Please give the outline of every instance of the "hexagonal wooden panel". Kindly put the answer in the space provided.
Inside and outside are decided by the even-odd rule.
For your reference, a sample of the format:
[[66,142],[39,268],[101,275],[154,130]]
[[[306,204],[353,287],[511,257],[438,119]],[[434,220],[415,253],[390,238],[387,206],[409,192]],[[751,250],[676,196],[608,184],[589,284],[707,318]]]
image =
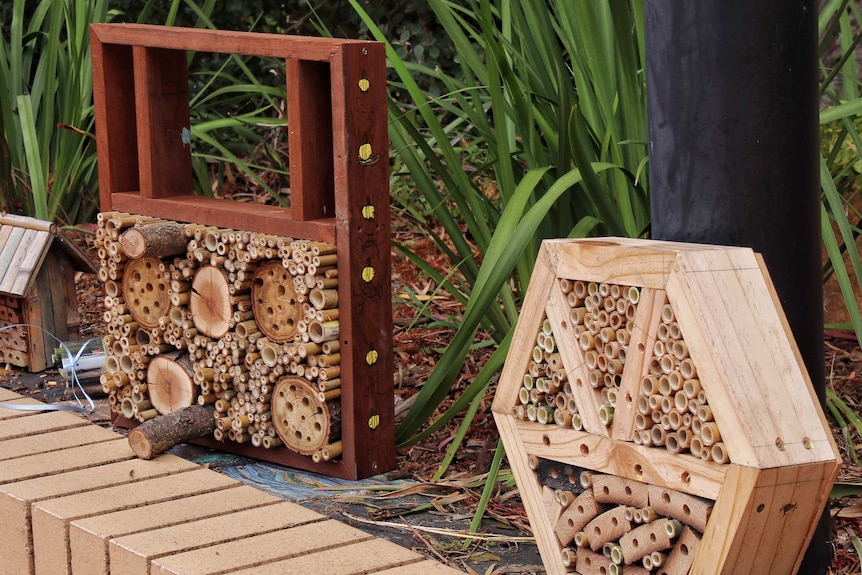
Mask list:
[[627,239],[549,240],[543,243],[492,408],[548,573],[594,574],[795,573],[839,469],[840,457],[761,257],[750,249]]

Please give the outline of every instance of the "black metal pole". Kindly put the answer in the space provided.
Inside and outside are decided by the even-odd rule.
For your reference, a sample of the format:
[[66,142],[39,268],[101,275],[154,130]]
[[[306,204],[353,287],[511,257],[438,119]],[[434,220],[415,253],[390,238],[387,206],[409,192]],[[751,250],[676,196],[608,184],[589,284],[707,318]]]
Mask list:
[[[820,229],[816,10],[814,0],[645,0],[652,238],[750,247],[763,254],[804,361],[822,403],[825,389]],[[825,573],[831,560],[828,517],[824,515],[804,560],[800,574]]]

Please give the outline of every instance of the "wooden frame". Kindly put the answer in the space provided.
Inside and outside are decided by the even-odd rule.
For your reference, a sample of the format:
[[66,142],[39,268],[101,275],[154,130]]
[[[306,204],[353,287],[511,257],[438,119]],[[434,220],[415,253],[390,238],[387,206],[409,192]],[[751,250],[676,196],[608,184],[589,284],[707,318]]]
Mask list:
[[[578,492],[589,488],[577,482],[578,473],[598,473],[649,485],[651,508],[655,497],[688,501],[688,512],[701,505],[701,521],[687,523],[700,531],[698,549],[683,567],[656,571],[669,574],[794,573],[798,568],[840,467],[840,456],[761,257],[749,249],[613,238],[581,240],[545,240],[541,249],[492,408],[548,573],[558,575],[580,569],[560,559],[577,551],[567,536],[561,539],[560,502],[554,503],[554,488]],[[721,435],[721,458],[671,450],[663,443],[649,445],[638,435],[637,416],[654,373],[652,363],[662,340],[662,325],[676,324],[688,358],[696,365],[696,379],[704,394],[697,402],[708,407],[702,425]],[[588,383],[588,348],[577,336],[590,331],[578,310],[585,298],[567,298],[567,290],[580,281],[601,294],[602,286],[637,289],[630,327],[626,325],[627,356],[612,404]],[[537,355],[537,337],[549,330],[563,364],[582,426],[536,423],[518,416],[524,382]],[[564,478],[553,486],[541,474],[543,466],[551,466],[550,476]],[[602,421],[596,412],[611,404],[613,421]]]
[[[338,245],[339,290],[341,310],[342,379],[350,382],[342,387],[343,427],[343,453],[341,461],[315,464],[282,448],[271,453],[235,446],[241,451],[297,467],[349,478],[365,477],[391,469],[395,465],[393,413],[389,231],[387,104],[384,46],[380,43],[127,24],[96,24],[91,26],[95,107],[102,211],[116,210],[183,221],[327,242]],[[201,197],[192,194],[186,59],[188,50],[283,58],[286,62],[292,206],[288,209]]]

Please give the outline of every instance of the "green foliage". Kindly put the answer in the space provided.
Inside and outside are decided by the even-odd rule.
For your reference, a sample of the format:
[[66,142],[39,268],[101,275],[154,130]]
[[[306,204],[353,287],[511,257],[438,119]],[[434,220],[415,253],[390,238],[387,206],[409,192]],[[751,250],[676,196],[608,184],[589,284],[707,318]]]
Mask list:
[[[860,215],[858,211],[859,178],[861,163],[859,154],[862,144],[858,129],[859,115],[862,110],[862,98],[860,94],[860,83],[855,60],[855,52],[862,36],[851,24],[862,16],[858,6],[848,0],[831,0],[822,7],[819,21],[821,61],[824,79],[821,85],[821,93],[834,104],[821,110],[822,145],[821,176],[823,199],[821,219],[824,246],[830,258],[825,275],[834,274],[840,287],[857,339],[862,342],[862,320],[853,285],[862,285],[862,271],[857,244],[860,231]],[[827,63],[825,59],[831,45],[840,47],[837,63]]]
[[10,31],[0,39],[0,147],[4,151],[0,173],[0,192],[4,209],[24,212],[43,219],[74,223],[91,219],[97,208],[97,180],[92,108],[92,82],[88,36],[88,23],[106,21],[108,17],[106,1],[42,0],[34,5],[21,0],[15,0],[11,6],[11,18],[2,25]]
[[[602,3],[532,0],[516,3],[499,0],[456,2],[433,0],[428,2],[457,53],[451,64],[435,69],[402,59],[391,42],[387,47],[388,61],[396,76],[390,108],[390,136],[397,153],[402,176],[411,178],[421,199],[400,205],[431,238],[456,272],[443,277],[404,246],[398,247],[466,306],[456,334],[397,431],[399,443],[413,442],[440,428],[459,411],[479,400],[503,361],[541,239],[592,234],[642,235],[648,224],[648,199],[644,174],[646,133],[641,1]],[[448,412],[424,429],[425,424],[451,388],[480,328],[499,344],[490,361]],[[355,0],[350,1],[377,40],[387,37]],[[484,165],[464,164],[465,154],[479,147]],[[422,83],[442,85],[443,96],[434,97],[420,87]],[[439,221],[445,233],[434,232]]]
[[[98,208],[98,180],[95,146],[89,23],[109,21],[116,13],[108,10],[108,0],[42,0],[37,4],[16,0],[0,14],[9,17],[0,24],[10,34],[0,39],[0,191],[3,208],[70,225],[93,221]],[[240,57],[220,57],[204,54],[196,57],[190,84],[192,133],[194,140],[195,189],[208,195],[225,186],[225,180],[250,182],[280,202],[279,192],[287,180],[283,157],[270,144],[273,128],[283,127],[284,77],[283,64],[260,61],[254,71]],[[190,25],[213,27],[210,18],[217,1],[173,0],[169,5],[152,0],[138,4],[140,19],[151,18],[154,7],[165,8],[163,24],[176,25],[182,14]],[[234,167],[226,174],[226,161]],[[274,74],[260,72],[271,68]]]

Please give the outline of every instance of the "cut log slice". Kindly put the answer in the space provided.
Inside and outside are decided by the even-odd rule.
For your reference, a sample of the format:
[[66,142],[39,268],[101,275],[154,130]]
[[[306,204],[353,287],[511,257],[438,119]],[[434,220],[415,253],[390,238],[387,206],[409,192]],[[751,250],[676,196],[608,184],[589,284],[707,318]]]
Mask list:
[[261,330],[271,341],[282,342],[290,340],[296,334],[297,324],[302,318],[302,309],[298,303],[292,276],[284,267],[280,261],[269,261],[260,265],[253,276],[252,289],[252,299],[254,316]]
[[150,360],[147,371],[147,388],[152,406],[162,415],[170,413],[182,408],[190,406],[195,402],[195,386],[193,380],[194,371],[191,359],[186,355],[173,353],[156,356]]
[[141,258],[128,261],[125,268],[122,286],[124,299],[130,314],[140,326],[151,329],[158,326],[158,320],[167,314],[170,308],[170,303],[168,291],[169,283],[159,268],[160,260],[153,258]]
[[217,267],[208,265],[199,268],[194,277],[189,305],[193,321],[198,331],[210,337],[218,339],[224,336],[230,328],[230,321],[233,315],[233,310],[230,300],[228,280],[223,270]]
[[325,403],[319,399],[319,391],[303,378],[292,376],[281,378],[276,385],[272,398],[271,409],[276,430],[279,436],[287,447],[303,455],[311,455],[330,444],[330,435],[334,435],[340,428],[340,410],[332,409],[338,402]]

